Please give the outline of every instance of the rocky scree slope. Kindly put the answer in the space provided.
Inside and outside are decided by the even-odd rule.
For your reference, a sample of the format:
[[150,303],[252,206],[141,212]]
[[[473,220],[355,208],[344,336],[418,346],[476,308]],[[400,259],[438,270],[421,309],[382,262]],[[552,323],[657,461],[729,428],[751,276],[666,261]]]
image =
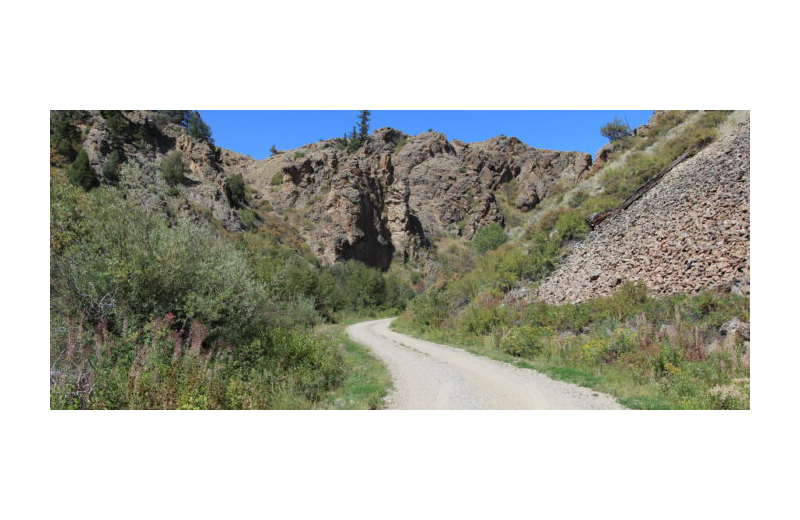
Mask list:
[[351,153],[335,139],[317,142],[258,161],[246,168],[244,175],[255,200],[266,201],[273,210],[294,221],[314,253],[326,262],[352,258],[386,269],[394,257],[404,262],[425,261],[430,247],[445,237],[471,238],[478,229],[492,222],[504,223],[504,216],[495,197],[496,190],[502,186],[513,185],[517,210],[532,210],[558,180],[573,183],[591,166],[591,155],[577,152],[559,152],[532,148],[515,138],[497,137],[476,143],[449,142],[443,134],[430,131],[411,137],[390,127],[375,131],[361,148]]
[[627,209],[601,224],[576,245],[553,273],[541,282],[540,286],[529,295],[528,300],[541,300],[551,303],[572,303],[608,294],[623,280],[643,280],[654,292],[662,294],[694,293],[707,288],[718,288],[742,294],[749,294],[749,253],[750,125],[748,117],[724,133],[713,143],[669,172],[647,193]]

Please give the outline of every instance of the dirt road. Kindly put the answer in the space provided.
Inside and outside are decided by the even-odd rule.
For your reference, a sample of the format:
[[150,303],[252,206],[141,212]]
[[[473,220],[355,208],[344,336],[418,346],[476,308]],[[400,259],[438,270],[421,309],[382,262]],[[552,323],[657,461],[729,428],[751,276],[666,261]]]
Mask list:
[[393,318],[357,323],[346,328],[349,338],[366,346],[385,363],[393,379],[394,391],[387,397],[386,404],[388,409],[623,409],[612,397],[575,385],[553,380],[540,373],[469,353],[461,349],[417,339],[390,330],[389,326]]

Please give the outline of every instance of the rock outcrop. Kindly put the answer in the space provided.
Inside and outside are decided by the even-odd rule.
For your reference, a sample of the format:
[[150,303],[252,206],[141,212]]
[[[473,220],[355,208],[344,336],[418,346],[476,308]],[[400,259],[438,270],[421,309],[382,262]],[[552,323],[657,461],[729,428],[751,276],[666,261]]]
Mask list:
[[693,293],[710,287],[749,295],[749,251],[750,127],[749,118],[727,131],[714,143],[669,171],[653,188],[626,210],[603,222],[582,241],[577,243],[555,272],[543,280],[533,297],[551,303],[575,302],[611,293],[618,284],[625,280],[643,280],[654,292],[662,294]]
[[[137,139],[128,138],[122,141],[112,133],[108,122],[100,111],[91,111],[83,130],[85,137],[82,144],[89,158],[90,165],[97,175],[101,178],[103,166],[113,151],[121,152],[125,161],[132,161],[138,164],[141,173],[135,178],[122,178],[127,197],[149,210],[163,213],[169,216],[181,215],[187,218],[199,220],[205,215],[221,223],[228,231],[236,232],[244,229],[237,213],[227,199],[224,186],[226,178],[233,173],[241,173],[255,161],[249,157],[216,147],[188,136],[184,129],[176,125],[157,121],[154,113],[150,111],[125,111],[121,114],[137,131],[144,129]],[[164,156],[175,150],[180,151],[185,168],[186,181],[180,185],[181,202],[176,204],[167,194],[159,169]]]
[[376,130],[360,150],[350,153],[336,140],[322,141],[276,155],[250,166],[245,174],[248,184],[279,213],[299,216],[301,232],[315,253],[327,263],[351,257],[385,269],[394,257],[404,262],[418,260],[427,255],[427,246],[445,235],[470,239],[478,229],[492,222],[504,223],[504,217],[494,194],[501,186],[515,183],[516,207],[523,211],[533,208],[557,181],[573,183],[591,166],[591,156],[576,152],[560,152],[531,148],[515,138],[497,137],[478,143],[449,142],[442,133],[428,132],[411,137],[389,127]]

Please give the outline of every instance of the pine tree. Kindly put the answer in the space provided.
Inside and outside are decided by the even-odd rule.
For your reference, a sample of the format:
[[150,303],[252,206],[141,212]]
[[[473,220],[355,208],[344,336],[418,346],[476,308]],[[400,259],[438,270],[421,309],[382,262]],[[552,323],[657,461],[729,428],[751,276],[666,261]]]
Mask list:
[[367,141],[369,129],[370,110],[361,110],[359,115],[358,136],[362,144]]
[[274,155],[280,152],[278,150],[276,147],[274,143],[270,148],[269,151],[271,155]]

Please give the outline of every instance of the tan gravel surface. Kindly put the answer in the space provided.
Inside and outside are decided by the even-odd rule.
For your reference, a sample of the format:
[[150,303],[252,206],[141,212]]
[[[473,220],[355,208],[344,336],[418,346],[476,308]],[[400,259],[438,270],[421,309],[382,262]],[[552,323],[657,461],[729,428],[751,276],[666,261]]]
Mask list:
[[394,390],[386,399],[387,408],[392,409],[623,409],[613,397],[571,384],[553,380],[538,372],[472,354],[464,350],[415,338],[390,330],[389,326],[393,318],[356,323],[345,329],[351,339],[369,348],[387,367],[393,379]]

